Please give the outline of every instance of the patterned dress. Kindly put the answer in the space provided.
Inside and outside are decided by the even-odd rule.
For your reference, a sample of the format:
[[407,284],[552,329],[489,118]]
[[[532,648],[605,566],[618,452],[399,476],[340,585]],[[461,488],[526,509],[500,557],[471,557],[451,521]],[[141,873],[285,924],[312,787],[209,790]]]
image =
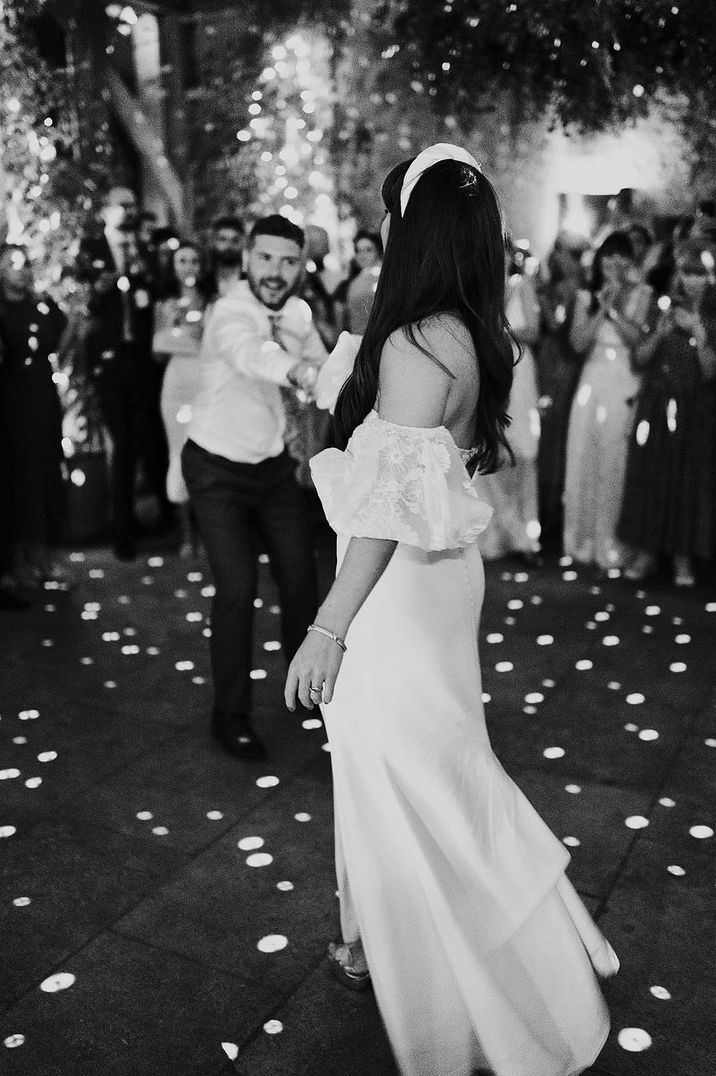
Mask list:
[[[629,435],[633,423],[634,403],[640,387],[640,376],[632,368],[631,351],[609,319],[599,325],[595,340],[584,363],[571,408],[567,441],[564,501],[564,553],[583,563],[593,563],[603,570],[622,567],[630,554],[615,536],[621,508]],[[648,310],[651,290],[644,285],[633,288],[625,306],[625,317],[636,320]],[[591,294],[579,292],[574,320],[586,318]]]

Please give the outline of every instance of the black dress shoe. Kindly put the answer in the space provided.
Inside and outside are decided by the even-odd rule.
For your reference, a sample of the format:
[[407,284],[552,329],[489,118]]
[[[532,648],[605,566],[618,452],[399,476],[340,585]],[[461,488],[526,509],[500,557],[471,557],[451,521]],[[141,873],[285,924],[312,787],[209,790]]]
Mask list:
[[266,751],[264,744],[251,727],[249,720],[245,716],[229,721],[221,721],[214,718],[211,725],[211,733],[221,744],[225,750],[236,757],[247,759],[259,759],[265,757]]
[[136,556],[136,550],[133,543],[128,539],[116,539],[113,544],[113,551],[116,558],[125,561],[133,560]]

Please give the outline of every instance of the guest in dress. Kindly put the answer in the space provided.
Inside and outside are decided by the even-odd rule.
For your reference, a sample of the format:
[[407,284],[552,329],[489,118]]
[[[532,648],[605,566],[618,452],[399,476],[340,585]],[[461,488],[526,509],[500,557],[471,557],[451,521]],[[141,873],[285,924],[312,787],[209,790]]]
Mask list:
[[663,311],[655,332],[636,351],[637,365],[644,371],[631,435],[618,537],[643,553],[640,579],[654,571],[662,554],[673,559],[675,585],[694,586],[694,559],[710,560],[714,553],[714,522],[716,518],[716,410],[714,406],[714,385],[716,377],[716,296],[712,272],[714,252],[705,243],[691,238],[677,250],[677,273],[669,307]]
[[49,545],[58,538],[64,510],[62,431],[61,409],[53,374],[66,323],[63,313],[51,296],[36,293],[27,250],[20,246],[6,244],[0,252],[0,405],[4,434],[8,492],[11,510],[13,558],[11,574],[22,585],[40,586],[49,579],[64,581],[64,575],[52,562]]
[[508,410],[511,421],[507,436],[512,458],[505,453],[499,469],[494,473],[480,477],[478,490],[494,509],[491,527],[480,537],[480,549],[484,559],[491,560],[514,554],[529,565],[539,564],[540,538],[537,457],[540,435],[540,425],[535,361],[532,349],[539,339],[540,310],[532,278],[511,271],[506,286],[506,311],[511,330],[518,344],[514,349],[515,366]]
[[630,565],[633,556],[617,540],[616,531],[622,500],[628,441],[640,379],[632,360],[633,349],[642,342],[653,311],[653,294],[648,285],[634,283],[632,248],[627,234],[617,231],[606,238],[595,255],[591,290],[578,292],[570,337],[574,350],[586,356],[572,404],[567,441],[564,504],[564,553],[581,563],[596,564],[602,573]]
[[543,544],[561,545],[563,520],[562,502],[564,486],[565,458],[568,420],[580,367],[578,358],[569,341],[569,336],[577,293],[581,282],[580,249],[570,245],[564,237],[559,236],[547,260],[547,281],[538,289],[541,317],[541,330],[537,356],[537,367],[540,413],[540,437],[538,459],[539,502]]
[[477,1068],[498,1076],[575,1076],[594,1062],[608,1034],[608,1016],[593,969],[611,975],[618,963],[564,875],[570,856],[506,774],[492,752],[485,724],[477,643],[485,579],[477,539],[492,515],[477,494],[469,474],[493,468],[504,441],[513,357],[504,311],[504,237],[496,194],[469,153],[443,143],[394,168],[384,183],[386,257],[374,304],[352,375],[342,389],[335,411],[339,444],[316,457],[311,469],[328,518],[338,537],[338,576],[289,668],[285,691],[288,709],[321,704],[330,742],[334,781],[337,867],[343,940],[329,947],[331,966],[341,981],[357,989],[371,982],[402,1076],[467,1076]]
[[181,532],[180,557],[186,558],[197,555],[199,544],[198,530],[189,503],[189,496],[182,472],[181,453],[188,435],[188,425],[192,416],[192,406],[200,387],[201,375],[199,360],[206,296],[200,285],[202,267],[200,251],[193,243],[182,243],[173,255],[174,295],[157,303],[154,312],[153,354],[158,361],[168,360],[162,386],[161,408],[169,449],[169,463],[166,484],[168,500],[177,507]]
[[[382,261],[382,242],[378,234],[362,230],[357,233],[354,239],[354,261],[357,271],[347,282],[345,288],[345,307],[342,328],[353,334],[362,334],[365,330],[375,294]],[[340,288],[339,301],[344,294]]]

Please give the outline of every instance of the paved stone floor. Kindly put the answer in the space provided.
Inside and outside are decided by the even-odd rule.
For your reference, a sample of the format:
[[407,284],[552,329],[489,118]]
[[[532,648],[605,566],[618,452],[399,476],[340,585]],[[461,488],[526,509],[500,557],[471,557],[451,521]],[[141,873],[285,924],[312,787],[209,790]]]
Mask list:
[[[211,582],[205,562],[187,563],[156,542],[131,564],[118,564],[103,547],[65,553],[75,586],[38,593],[26,613],[0,613],[0,852],[3,1015],[0,1019],[0,1072],[13,1076],[388,1076],[394,1071],[372,994],[352,995],[330,978],[323,954],[338,929],[332,856],[330,760],[317,716],[287,714],[281,703],[282,667],[273,584],[263,565],[256,632],[256,721],[270,748],[268,761],[244,763],[228,758],[206,733],[211,694],[205,637]],[[490,732],[499,757],[573,855],[570,875],[622,959],[622,973],[606,987],[614,1028],[593,1076],[712,1076],[716,1069],[713,1015],[714,763],[716,756],[716,588],[711,577],[692,592],[675,591],[663,580],[642,591],[615,579],[602,583],[555,560],[528,572],[507,561],[489,566],[481,645]],[[327,535],[319,535],[324,586],[332,571]]]

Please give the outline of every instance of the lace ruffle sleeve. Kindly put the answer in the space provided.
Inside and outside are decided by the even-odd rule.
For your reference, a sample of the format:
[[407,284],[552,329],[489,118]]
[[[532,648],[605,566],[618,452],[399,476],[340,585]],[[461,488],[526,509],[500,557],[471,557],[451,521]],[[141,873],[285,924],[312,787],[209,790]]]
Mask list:
[[326,449],[311,460],[311,473],[328,521],[336,533],[353,536],[390,539],[429,551],[464,547],[475,541],[489,523],[492,515],[492,508],[480,500],[465,470],[460,453],[447,429],[407,427],[386,422],[373,413],[355,430],[344,452],[334,449]]

